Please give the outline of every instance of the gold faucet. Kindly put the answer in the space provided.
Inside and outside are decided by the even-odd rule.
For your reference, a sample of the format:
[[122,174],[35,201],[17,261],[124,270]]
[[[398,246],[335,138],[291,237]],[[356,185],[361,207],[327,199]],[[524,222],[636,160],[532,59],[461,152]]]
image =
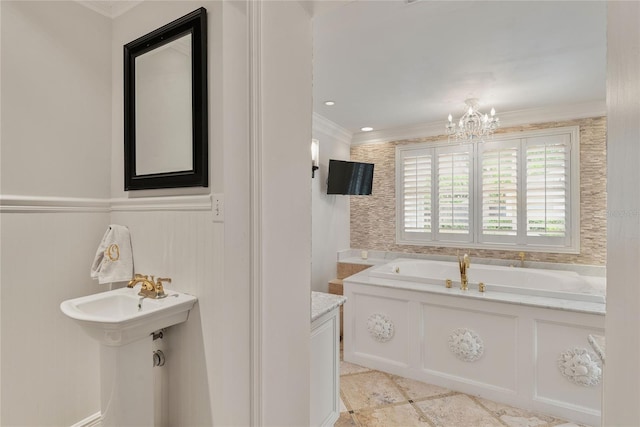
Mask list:
[[138,294],[143,297],[155,299],[165,298],[168,295],[164,292],[163,283],[161,282],[171,282],[171,278],[162,278],[154,279],[153,275],[150,279],[148,275],[135,274],[134,278],[128,283],[127,288],[133,288],[137,284],[141,284],[141,288]]
[[467,268],[470,268],[470,259],[467,253],[463,255],[462,260],[458,254],[458,260],[461,277],[461,290],[465,291],[468,290]]
[[524,268],[524,264],[525,256],[526,256],[525,252],[519,252],[519,254],[518,256],[520,260],[520,267],[523,268]]

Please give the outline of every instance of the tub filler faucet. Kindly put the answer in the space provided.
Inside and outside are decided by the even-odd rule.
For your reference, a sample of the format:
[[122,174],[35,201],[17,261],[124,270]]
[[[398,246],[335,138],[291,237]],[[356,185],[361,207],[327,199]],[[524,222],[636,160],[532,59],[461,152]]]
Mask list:
[[161,282],[171,282],[171,278],[159,278],[154,281],[154,276],[149,277],[145,275],[135,274],[134,278],[128,283],[127,288],[133,288],[136,284],[141,284],[141,288],[138,295],[147,298],[158,299],[166,297],[168,295],[164,292],[163,283]]
[[464,254],[462,258],[458,255],[458,260],[461,278],[461,290],[465,291],[468,290],[467,268],[470,268],[470,259],[468,254]]

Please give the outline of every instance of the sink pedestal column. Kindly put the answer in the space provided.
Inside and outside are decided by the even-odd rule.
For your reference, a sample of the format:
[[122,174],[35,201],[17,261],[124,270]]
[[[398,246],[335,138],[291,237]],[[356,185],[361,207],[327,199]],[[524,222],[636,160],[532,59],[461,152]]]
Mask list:
[[122,346],[108,346],[101,343],[101,371],[100,375],[101,385],[101,403],[102,427],[156,426],[159,420],[155,420],[155,400],[152,359],[152,337],[148,336]]

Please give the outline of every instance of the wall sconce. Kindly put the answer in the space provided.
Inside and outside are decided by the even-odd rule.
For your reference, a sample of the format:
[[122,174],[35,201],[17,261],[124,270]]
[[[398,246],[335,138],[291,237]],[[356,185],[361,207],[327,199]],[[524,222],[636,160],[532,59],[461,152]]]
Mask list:
[[316,139],[312,139],[311,143],[311,147],[312,169],[312,178],[316,177],[315,176],[315,171],[319,169],[319,141]]

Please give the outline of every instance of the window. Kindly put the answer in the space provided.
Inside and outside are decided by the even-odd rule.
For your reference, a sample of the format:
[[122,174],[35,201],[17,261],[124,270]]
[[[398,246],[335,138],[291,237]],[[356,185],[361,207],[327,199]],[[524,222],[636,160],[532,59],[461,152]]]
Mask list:
[[397,242],[404,244],[535,250],[542,251],[577,253],[579,249],[579,212],[578,127],[572,127],[518,133],[516,137],[505,133],[485,142],[418,144],[396,147],[397,217]]

